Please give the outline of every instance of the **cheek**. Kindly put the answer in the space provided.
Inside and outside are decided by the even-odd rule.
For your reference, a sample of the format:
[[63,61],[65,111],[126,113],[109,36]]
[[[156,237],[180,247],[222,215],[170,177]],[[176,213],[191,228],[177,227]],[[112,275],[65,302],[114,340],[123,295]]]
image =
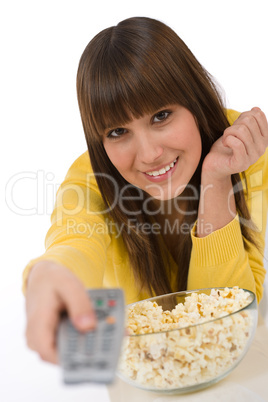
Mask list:
[[129,164],[129,157],[128,157],[126,152],[123,151],[121,147],[110,146],[104,144],[104,147],[107,155],[111,162],[115,167],[121,174],[126,170]]
[[181,128],[179,132],[174,132],[170,139],[171,140],[170,145],[174,148],[181,149],[182,151],[189,152],[196,154],[201,154],[202,145],[201,141],[201,137],[198,129],[195,125],[192,127],[187,126],[182,128]]
[[104,148],[108,157],[114,166],[116,166],[116,160],[118,160],[117,155],[116,148],[115,148],[111,146],[109,146],[109,142],[107,145],[106,142],[103,143],[104,147]]
[[200,156],[201,156],[202,150],[202,144],[201,137],[199,133],[200,132],[194,134],[193,139],[189,145],[190,149],[191,147],[194,153]]
[[201,155],[202,145],[200,132],[193,117],[192,116],[192,120],[188,127],[188,132],[185,138],[187,148],[192,150],[194,152],[199,154],[200,153]]

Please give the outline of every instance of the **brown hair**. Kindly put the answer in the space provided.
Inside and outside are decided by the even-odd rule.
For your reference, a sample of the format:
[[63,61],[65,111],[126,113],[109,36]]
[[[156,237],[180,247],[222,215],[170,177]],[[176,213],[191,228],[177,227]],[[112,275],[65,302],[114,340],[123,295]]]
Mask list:
[[[152,223],[152,217],[144,212],[143,203],[147,196],[146,192],[138,201],[136,196],[140,190],[126,182],[108,158],[102,143],[102,133],[109,127],[120,127],[132,119],[141,117],[145,114],[150,114],[169,104],[179,104],[188,109],[196,119],[200,132],[202,144],[202,156],[198,167],[189,184],[194,185],[199,193],[202,162],[213,144],[229,125],[221,98],[211,77],[176,33],[162,22],[144,17],[136,17],[122,21],[116,26],[105,29],[93,38],[84,51],[80,60],[77,77],[77,89],[79,106],[90,158],[99,188],[107,207],[113,204],[115,193],[114,185],[106,176],[111,175],[120,189],[125,188],[124,195],[129,197],[127,207],[130,212],[127,217],[118,204],[109,210],[111,218],[123,228],[122,236],[127,249],[135,277],[141,288],[153,294],[161,294],[186,288],[189,264],[192,245],[190,234],[179,234],[176,261],[179,268],[177,278],[177,289],[171,289],[169,268],[164,265],[165,259],[159,243],[159,236],[152,234],[145,234],[128,226],[128,219],[133,218],[139,223]],[[239,215],[249,221],[250,217],[242,190],[240,176],[237,174],[232,176],[233,186],[236,186],[235,197]],[[188,202],[187,211],[198,211],[198,200]],[[184,219],[191,225],[197,219],[197,212],[193,214],[186,214]],[[241,224],[242,232],[245,238],[252,242],[250,231],[246,226]]]

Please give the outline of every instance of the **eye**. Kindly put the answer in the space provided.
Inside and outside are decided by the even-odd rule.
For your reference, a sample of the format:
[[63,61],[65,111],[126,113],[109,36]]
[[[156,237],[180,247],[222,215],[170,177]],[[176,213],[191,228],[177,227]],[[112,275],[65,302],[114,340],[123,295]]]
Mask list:
[[153,118],[153,122],[156,123],[161,122],[167,119],[171,113],[170,111],[164,110],[162,111],[161,111],[155,114]]
[[127,132],[127,130],[123,128],[117,128],[113,130],[112,130],[107,134],[107,138],[113,139],[121,137],[121,136]]

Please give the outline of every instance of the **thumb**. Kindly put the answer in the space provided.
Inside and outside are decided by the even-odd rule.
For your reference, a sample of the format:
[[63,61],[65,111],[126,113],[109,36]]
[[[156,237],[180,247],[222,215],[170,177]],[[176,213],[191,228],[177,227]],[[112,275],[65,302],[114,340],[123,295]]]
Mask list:
[[95,328],[97,322],[95,313],[90,298],[83,285],[77,278],[71,278],[71,280],[66,284],[60,287],[59,291],[60,293],[60,297],[62,300],[71,321],[77,330],[84,332],[91,330]]

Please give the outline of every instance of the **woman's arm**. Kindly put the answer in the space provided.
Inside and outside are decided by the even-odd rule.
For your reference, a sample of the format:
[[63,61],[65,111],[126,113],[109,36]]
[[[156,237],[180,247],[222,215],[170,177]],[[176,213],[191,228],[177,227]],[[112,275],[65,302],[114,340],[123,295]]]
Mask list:
[[69,170],[65,179],[58,191],[55,207],[51,217],[51,226],[47,234],[45,243],[46,251],[43,255],[35,259],[31,260],[24,270],[23,275],[23,290],[25,293],[27,280],[33,266],[42,261],[51,261],[55,263],[66,267],[78,277],[86,287],[101,287],[103,282],[103,278],[106,261],[106,251],[110,244],[110,238],[104,217],[102,212],[105,208],[102,201],[90,164],[88,155],[86,152],[76,160]]
[[102,286],[106,260],[106,254],[110,239],[101,210],[101,199],[93,176],[90,171],[89,157],[85,153],[73,164],[57,194],[56,205],[51,218],[52,224],[46,238],[46,252],[40,257],[30,262],[24,270],[23,279],[23,287],[26,297],[26,306],[27,322],[26,335],[28,346],[37,352],[43,360],[53,363],[57,363],[58,359],[56,347],[56,335],[60,314],[63,310],[67,312],[75,327],[82,332],[95,327],[96,319],[85,288]]
[[258,108],[253,108],[252,110],[241,114],[232,126],[228,127],[220,138],[213,145],[210,152],[206,157],[203,163],[201,177],[201,190],[196,235],[199,237],[203,237],[210,233],[223,227],[229,223],[236,215],[236,208],[232,186],[231,175],[245,171],[259,159],[264,153],[268,144],[268,126],[266,118],[263,112]]
[[[267,142],[267,122],[265,116],[257,107],[253,111],[243,114],[236,121],[233,126],[227,129],[223,136],[213,146],[204,163],[204,169],[202,173],[203,187],[201,194],[202,198],[200,205],[197,225],[193,228],[192,235],[193,245],[188,278],[188,289],[218,286],[232,286],[237,285],[252,290],[257,294],[258,300],[262,298],[262,285],[264,280],[265,272],[263,265],[264,243],[268,203],[267,199],[268,175],[268,167],[265,156],[258,158],[259,154],[265,150]],[[259,249],[248,243],[249,250],[245,250],[239,222],[235,209],[233,192],[228,175],[247,168],[247,164],[253,164],[255,159],[259,161],[248,169],[249,198],[247,202],[254,221],[259,225],[259,231],[256,235],[256,239],[259,244]],[[253,128],[256,122],[255,113],[261,119],[256,132],[249,137],[248,133],[252,128],[245,127],[249,122],[253,122]],[[256,177],[257,173],[261,179],[254,182],[251,179]],[[246,144],[244,137],[249,140]],[[228,148],[222,144],[228,144]],[[235,149],[231,149],[231,144]]]

